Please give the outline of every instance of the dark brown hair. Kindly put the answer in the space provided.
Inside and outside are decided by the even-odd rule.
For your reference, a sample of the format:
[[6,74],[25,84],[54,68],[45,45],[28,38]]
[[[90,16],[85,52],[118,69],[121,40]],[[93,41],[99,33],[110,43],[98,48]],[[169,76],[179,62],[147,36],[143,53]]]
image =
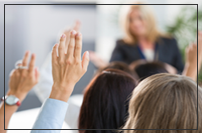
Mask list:
[[[129,97],[130,97],[133,90],[136,86],[136,82],[134,78],[130,75],[125,72],[119,70],[113,69],[107,69],[95,77],[94,78],[90,83],[85,90],[84,97],[84,99],[80,110],[79,121],[79,129],[117,129],[121,127],[125,122],[127,118],[128,114],[128,107]],[[112,133],[112,131],[108,130],[97,131],[87,130],[85,131],[83,130],[79,132],[86,133],[90,133],[94,132],[99,133]]]
[[140,60],[141,61],[136,61],[132,63],[131,63],[130,67],[134,72],[135,73],[136,73],[139,79],[139,81],[141,81],[146,78],[152,75],[160,73],[168,73],[168,70],[167,72],[166,67],[164,63],[157,61],[150,61],[152,62],[148,61]]
[[107,69],[117,69],[125,72],[129,74],[135,78],[136,79],[139,77],[135,74],[137,73],[132,72],[134,71],[130,69],[128,64],[127,64],[123,62],[117,61],[112,61],[114,62],[110,62],[106,67],[98,69],[97,73],[95,74],[98,74]]

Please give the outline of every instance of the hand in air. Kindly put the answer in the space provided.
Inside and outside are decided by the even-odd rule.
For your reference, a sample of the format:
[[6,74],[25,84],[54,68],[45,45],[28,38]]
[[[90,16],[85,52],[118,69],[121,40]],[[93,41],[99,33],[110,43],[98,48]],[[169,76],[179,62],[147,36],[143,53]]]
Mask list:
[[[57,100],[67,101],[72,92],[75,85],[85,73],[87,69],[89,62],[89,53],[90,52],[86,51],[81,60],[82,42],[82,37],[81,33],[77,33],[75,30],[71,30],[70,38],[67,38],[65,34],[62,35],[60,39],[60,43],[55,45],[52,50],[52,65],[53,85],[52,92],[50,96],[50,98],[59,99]],[[65,48],[65,43],[68,41],[65,39],[69,39],[69,41],[67,51]]]
[[18,68],[13,70],[12,71],[10,74],[9,84],[9,88],[8,95],[14,95],[18,97],[21,101],[25,98],[27,94],[33,87],[33,86],[37,84],[39,79],[39,72],[37,68],[35,66],[35,54],[33,54],[31,55],[31,59],[28,66],[29,52],[26,52],[22,61],[22,63],[18,64]]

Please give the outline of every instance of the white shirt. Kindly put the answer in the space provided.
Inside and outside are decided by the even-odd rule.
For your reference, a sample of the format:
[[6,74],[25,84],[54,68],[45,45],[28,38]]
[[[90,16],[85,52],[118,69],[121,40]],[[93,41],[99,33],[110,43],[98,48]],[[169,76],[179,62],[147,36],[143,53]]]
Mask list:
[[143,51],[144,57],[145,55],[146,60],[150,61],[154,60],[154,57],[155,53],[153,49],[144,49]]

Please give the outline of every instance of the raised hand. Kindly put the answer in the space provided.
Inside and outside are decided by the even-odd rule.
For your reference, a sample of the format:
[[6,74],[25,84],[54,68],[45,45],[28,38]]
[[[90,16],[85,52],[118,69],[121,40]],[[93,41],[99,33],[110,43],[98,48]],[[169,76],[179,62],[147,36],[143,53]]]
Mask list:
[[53,84],[52,91],[50,97],[51,98],[60,100],[65,101],[67,101],[72,92],[75,85],[85,73],[87,69],[89,62],[89,53],[87,50],[84,54],[82,59],[81,61],[82,41],[82,37],[81,33],[78,33],[74,30],[72,30],[70,35],[69,42],[67,50],[65,49],[65,45],[66,39],[68,39],[65,34],[62,35],[60,39],[60,43],[55,45],[52,50],[52,66]]
[[186,56],[185,67],[182,74],[191,78],[195,81],[196,81],[197,73],[197,68],[196,70],[197,66],[197,45],[194,43],[193,43],[187,47],[186,50]]
[[[197,59],[197,45],[194,43],[190,44],[186,49],[186,62],[190,64],[191,65],[195,65],[196,67]],[[194,63],[196,64],[193,64]]]
[[[189,45],[186,49],[186,64],[187,62],[190,66],[191,65],[196,68],[197,64],[197,44],[195,43],[193,43]],[[200,69],[202,61],[202,33],[200,30],[198,33],[198,69]]]
[[[7,94],[7,96],[12,95],[16,96],[19,100],[21,102],[23,101],[27,94],[31,89],[34,85],[36,85],[39,79],[39,72],[37,68],[35,66],[35,54],[32,54],[31,56],[31,60],[29,64],[28,66],[28,64],[29,52],[26,52],[22,61],[22,63],[18,64],[17,68],[11,71],[13,72],[10,73],[9,86],[9,90]],[[7,129],[9,121],[13,113],[17,110],[18,106],[14,105],[11,105],[5,104],[5,106],[3,101],[0,105],[0,132],[2,133],[6,133],[6,129],[5,131],[4,128]],[[5,112],[4,111],[5,109]],[[4,115],[5,114],[5,117]]]
[[72,30],[76,30],[74,31],[79,32],[81,23],[79,22],[81,21],[77,20],[74,25],[75,26],[73,26],[69,28],[64,30],[65,31],[62,33],[66,35],[65,48],[67,50],[70,39],[70,33]]
[[11,74],[10,72],[9,86],[9,90],[7,95],[14,95],[20,99],[21,101],[25,98],[27,94],[33,87],[33,86],[37,84],[39,79],[39,72],[37,68],[35,66],[35,54],[33,54],[31,55],[31,59],[28,66],[29,52],[27,51],[24,56],[23,61],[22,59],[22,64],[18,64],[19,68],[17,69],[12,70]]
[[[187,45],[186,52],[186,57],[185,66],[184,70],[182,74],[191,78],[195,81],[196,81],[196,78],[198,74],[197,71],[197,44],[195,43],[193,43],[188,46]],[[202,33],[200,30],[198,33],[198,72],[199,72],[201,67],[202,61]]]

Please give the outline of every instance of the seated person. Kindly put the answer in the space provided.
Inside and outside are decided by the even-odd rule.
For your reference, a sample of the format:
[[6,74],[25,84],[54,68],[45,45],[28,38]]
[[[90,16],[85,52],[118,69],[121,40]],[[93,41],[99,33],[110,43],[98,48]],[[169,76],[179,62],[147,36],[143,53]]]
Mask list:
[[[139,61],[137,63],[137,61],[132,64],[134,68],[133,67],[134,72],[138,75],[140,81],[152,75],[159,73],[168,73],[168,70],[166,68],[164,63],[155,61],[153,62],[147,62],[146,60],[143,60]],[[133,65],[135,64],[136,66]]]
[[[138,75],[140,81],[154,74],[163,73],[167,73],[176,74],[177,72],[175,68],[170,65],[169,64],[156,61],[149,61],[143,60],[139,60],[130,64],[130,68]],[[182,74],[191,78],[195,81],[196,81],[197,75],[197,45],[194,43],[190,45],[186,48],[186,56],[185,67],[182,73]],[[199,58],[198,59],[198,71],[200,71],[202,59],[202,51],[201,46],[202,48],[202,43],[200,42],[199,41],[198,46],[199,50],[198,51]]]
[[[202,131],[202,88],[198,86],[191,78],[184,76],[165,73],[153,75],[141,81],[138,85],[134,90],[131,98],[129,104],[129,116],[125,125],[122,129],[180,129],[182,130],[158,130],[150,131],[148,132],[155,133],[171,133],[175,132],[180,133],[184,133],[185,131],[184,129],[188,129],[187,132],[192,133],[201,133]],[[148,130],[124,130],[123,133],[147,133]]]
[[130,69],[128,65],[125,63],[119,61],[115,61],[110,63],[105,67],[103,68],[99,68],[96,73],[97,74],[98,74],[107,69],[111,69],[109,68],[113,69],[117,69],[125,72],[129,74],[135,78],[136,80],[137,78],[136,72],[135,74],[134,71]]
[[[122,71],[114,69],[109,69],[105,70],[96,76],[89,84],[85,90],[83,102],[80,111],[78,128],[81,129],[117,129],[121,127],[125,122],[125,118],[127,118],[128,114],[128,102],[132,93],[132,92],[136,85],[135,79],[133,77],[126,73]],[[80,131],[83,133],[100,132],[98,131],[90,131],[85,130],[87,131]],[[113,133],[113,131],[110,131],[104,130],[103,133]]]

